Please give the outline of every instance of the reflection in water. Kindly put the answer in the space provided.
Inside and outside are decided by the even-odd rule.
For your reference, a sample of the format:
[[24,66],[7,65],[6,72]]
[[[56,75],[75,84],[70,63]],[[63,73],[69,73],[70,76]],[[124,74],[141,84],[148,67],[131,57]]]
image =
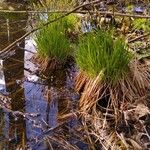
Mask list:
[[5,79],[3,67],[3,60],[0,60],[0,91],[5,92],[6,92],[5,81]]
[[[72,89],[72,75],[69,74],[73,69],[67,70],[59,70],[54,73],[51,77],[50,81],[47,81],[45,87],[44,83],[38,76],[33,73],[37,68],[34,64],[29,61],[33,54],[29,52],[23,50],[16,46],[10,53],[6,55],[0,56],[0,105],[2,105],[0,111],[0,149],[10,150],[23,149],[27,145],[34,148],[35,143],[37,142],[37,138],[44,134],[49,128],[53,127],[57,127],[58,124],[63,121],[69,116],[63,117],[69,112],[73,111],[71,104],[76,99],[76,95]],[[20,37],[25,34],[25,29],[28,17],[26,16],[14,15],[0,15],[0,22],[3,26],[0,26],[0,50],[1,50],[12,42]],[[30,39],[25,39],[19,46],[23,48],[29,49],[31,51],[35,51],[34,47]],[[42,146],[38,146],[35,150],[43,150],[48,149],[48,144],[43,141]],[[73,123],[75,125],[76,120],[71,120]],[[10,109],[3,109],[4,107]],[[10,101],[6,100],[7,97]]]
[[[58,108],[58,99],[56,98],[54,97],[56,96],[52,97],[48,92],[48,98],[47,96],[48,100],[46,111],[46,122],[49,127],[55,127],[57,125],[57,121],[55,120],[57,120]],[[50,91],[54,90],[53,89],[52,87]]]
[[[30,145],[31,147],[33,142],[34,144],[36,140],[35,138],[40,136],[44,134],[44,133],[48,128],[55,127],[58,125],[59,121],[63,121],[67,118],[59,119],[62,115],[66,114],[71,111],[71,107],[69,107],[69,103],[71,103],[71,101],[75,99],[75,94],[67,89],[66,84],[68,82],[70,82],[66,80],[66,72],[65,72],[61,73],[61,77],[60,79],[60,74],[55,75],[55,80],[51,81],[51,83],[50,84],[46,86],[41,84],[42,83],[32,83],[28,81],[24,82],[25,93],[26,105],[25,105],[27,113],[31,113],[38,117],[34,118],[34,120],[28,119],[30,120],[26,120],[26,131],[27,139],[31,142],[27,144],[32,144]],[[63,80],[63,84],[59,82],[59,80]],[[63,74],[63,78],[62,79],[62,74]],[[57,73],[59,72],[54,72]]]
[[[25,102],[24,95],[24,90],[16,81],[24,77],[24,51],[18,48],[19,47],[14,47],[10,53],[6,55],[0,56],[0,87],[1,95],[0,99],[4,104],[5,107],[11,109],[9,110],[25,112],[25,108],[24,106]],[[21,147],[24,147],[26,139],[25,122],[24,118],[21,116],[16,116],[11,113],[6,109],[2,110],[1,108],[1,116],[0,120],[1,122],[0,127],[1,125],[0,144],[0,149],[10,150],[14,150]],[[1,50],[8,45],[20,37],[25,34],[25,29],[27,20],[27,16],[26,15],[22,16],[18,15],[6,14],[2,13],[4,14],[0,14],[0,24],[1,22],[0,31],[0,50]],[[9,96],[10,102],[9,107],[7,107],[8,105],[5,101]],[[26,46],[24,42],[23,41],[20,45],[22,47]],[[8,95],[8,97],[2,97],[4,96],[1,94]],[[26,20],[23,22],[22,24],[22,20]]]

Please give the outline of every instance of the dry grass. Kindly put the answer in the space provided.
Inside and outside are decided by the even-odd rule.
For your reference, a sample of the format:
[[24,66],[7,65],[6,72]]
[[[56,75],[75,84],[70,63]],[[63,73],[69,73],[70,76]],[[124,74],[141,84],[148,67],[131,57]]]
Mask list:
[[[80,111],[83,121],[84,129],[87,133],[90,144],[95,144],[96,141],[97,145],[102,145],[103,149],[109,150],[109,148],[113,150],[119,149],[120,150],[136,148],[137,149],[141,149],[143,145],[136,140],[135,135],[129,132],[132,130],[128,122],[131,122],[126,120],[125,114],[129,111],[129,105],[132,109],[134,107],[134,111],[132,110],[134,114],[131,118],[135,115],[135,110],[137,111],[135,103],[139,100],[143,103],[143,100],[141,100],[141,97],[145,97],[150,89],[150,77],[149,68],[150,66],[138,63],[138,60],[134,60],[129,64],[130,70],[125,78],[119,80],[117,84],[114,86],[106,82],[100,80],[100,74],[96,77],[94,79],[89,77],[83,72],[79,72],[77,76],[75,81],[76,83],[76,87],[77,91],[82,92],[79,104]],[[100,103],[106,103],[106,106],[104,108]],[[147,113],[145,108],[145,104],[143,110]],[[142,124],[142,128],[144,128],[144,124]],[[134,135],[134,139],[128,137],[132,137]],[[139,135],[136,131],[136,135],[140,136]],[[91,149],[95,149],[94,147]],[[142,106],[141,109],[142,112]]]
[[57,67],[57,69],[61,68],[64,64],[61,62],[59,62],[59,60],[53,57],[54,58],[48,57],[44,57],[44,58],[41,56],[37,54],[32,58],[33,63],[34,62],[35,62],[40,65],[40,68],[39,68],[42,73],[46,73],[48,69],[49,70],[52,69],[50,70],[55,70]]
[[129,71],[127,76],[124,78],[118,81],[118,83],[114,86],[104,81],[102,81],[100,80],[101,76],[101,72],[97,77],[93,78],[89,77],[83,72],[82,71],[78,73],[75,80],[76,84],[76,90],[80,92],[82,89],[83,91],[80,101],[80,108],[87,111],[86,106],[90,111],[91,106],[104,97],[104,93],[109,93],[109,96],[112,102],[114,108],[118,108],[120,106],[120,102],[134,102],[134,100],[143,96],[148,92],[150,81],[150,75],[148,69],[149,66],[142,65],[136,60],[130,64],[130,71]]
[[[99,148],[107,150],[109,149],[112,150],[141,149],[145,146],[137,140],[136,136],[139,136],[140,130],[137,130],[136,123],[140,121],[131,117],[135,115],[136,107],[135,103],[142,97],[146,96],[150,90],[150,65],[142,64],[131,54],[123,42],[118,39],[114,41],[111,36],[103,31],[98,34],[88,35],[80,44],[79,49],[77,52],[77,58],[76,60],[80,70],[75,79],[76,90],[81,94],[79,105],[79,110],[81,115],[83,127],[85,132],[87,136],[87,140],[89,144],[91,149],[95,150],[95,149]],[[131,115],[130,119],[127,119],[129,109],[133,110],[133,115]],[[143,135],[144,134],[146,126],[140,123]],[[143,111],[147,110],[145,107]]]

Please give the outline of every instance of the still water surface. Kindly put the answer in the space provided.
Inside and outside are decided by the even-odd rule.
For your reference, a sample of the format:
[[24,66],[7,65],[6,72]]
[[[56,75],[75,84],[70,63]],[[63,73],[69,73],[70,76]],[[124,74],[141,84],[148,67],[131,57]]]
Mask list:
[[[82,143],[74,134],[70,132],[70,129],[76,128],[78,122],[74,114],[76,111],[76,107],[78,96],[73,89],[74,84],[73,81],[73,77],[75,73],[75,68],[72,63],[66,70],[59,70],[52,74],[50,80],[42,79],[38,74],[38,64],[34,64],[31,59],[36,51],[35,44],[34,40],[30,37],[28,37],[12,49],[11,52],[0,55],[0,150],[32,149],[40,150],[44,150],[51,149],[51,145],[55,149],[65,149],[62,142],[60,147],[59,139],[59,135],[62,134],[68,136],[67,142],[73,145],[77,145],[77,148],[82,149],[87,149],[86,144]],[[20,37],[25,34],[29,26],[29,15],[7,14],[1,13],[0,16],[0,52],[7,46],[14,41]],[[58,130],[51,130],[51,128],[55,128]]]

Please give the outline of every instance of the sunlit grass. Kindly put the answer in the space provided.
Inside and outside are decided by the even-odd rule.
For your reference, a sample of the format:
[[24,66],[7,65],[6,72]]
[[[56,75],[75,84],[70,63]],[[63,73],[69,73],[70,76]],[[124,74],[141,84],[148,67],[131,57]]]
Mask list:
[[67,57],[70,53],[70,45],[69,41],[66,37],[64,33],[62,33],[63,29],[59,25],[55,24],[51,25],[50,25],[46,28],[45,28],[38,32],[38,33],[36,37],[36,41],[38,48],[38,53],[43,57],[57,57],[55,58],[62,60],[60,61],[65,61]]
[[127,52],[127,47],[125,43],[124,39],[120,38],[113,40],[111,33],[102,31],[102,30],[97,31],[99,32],[90,33],[86,36],[80,38],[79,45],[76,56],[76,60],[78,65],[81,70],[85,71],[89,75],[93,77],[96,77],[101,71],[101,78],[110,82],[115,82],[125,75],[127,73],[128,67],[129,62],[131,61],[132,55],[128,50]]
[[67,56],[70,54],[70,43],[68,39],[66,37],[64,33],[65,28],[58,23],[54,23],[50,25],[49,25],[45,28],[44,28],[37,33],[36,38],[36,42],[38,47],[38,51],[39,55],[40,55],[44,58],[45,57],[57,57],[55,58],[62,60],[60,61],[65,61]]
[[[120,138],[122,134],[126,134],[121,127],[121,134],[118,129],[124,120],[124,117],[121,117],[127,109],[129,105],[133,107],[136,100],[144,100],[140,98],[147,95],[149,89],[150,81],[149,66],[142,64],[137,60],[135,55],[129,52],[128,48],[123,38],[117,37],[115,40],[110,32],[100,30],[97,32],[89,33],[83,36],[79,41],[79,46],[76,55],[76,60],[79,70],[76,76],[75,81],[75,89],[81,94],[79,102],[79,110],[82,117],[82,121],[86,131],[89,136],[90,144],[93,145],[98,142],[106,148],[104,149],[117,149],[118,145],[121,145],[121,148],[127,149],[129,146],[125,139]],[[93,138],[97,139],[91,142]]]
[[[35,40],[37,44],[37,51],[38,55],[37,58],[39,58],[40,62],[43,61],[44,61],[45,67],[43,68],[47,68],[48,66],[48,64],[55,64],[54,66],[58,66],[56,64],[64,64],[67,60],[67,58],[71,56],[73,53],[72,43],[71,42],[68,36],[68,34],[75,30],[75,27],[77,19],[76,16],[72,15],[70,15],[53,23],[48,25],[37,32]],[[59,17],[59,15],[57,14],[52,14],[48,16],[48,20],[52,20]],[[45,21],[42,20],[39,24],[40,27]]]

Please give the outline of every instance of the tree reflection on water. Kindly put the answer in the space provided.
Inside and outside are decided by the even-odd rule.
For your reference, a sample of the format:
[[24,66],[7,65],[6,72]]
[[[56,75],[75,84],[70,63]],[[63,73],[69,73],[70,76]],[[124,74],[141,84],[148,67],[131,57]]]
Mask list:
[[[44,133],[47,129],[51,127],[55,127],[62,121],[66,118],[62,115],[69,113],[72,109],[70,104],[76,94],[72,91],[70,89],[72,85],[72,79],[66,74],[66,70],[60,70],[53,74],[53,81],[47,81],[47,87],[43,84],[31,81],[40,78],[35,75],[27,71],[33,67],[33,72],[35,71],[32,63],[27,60],[33,56],[31,54],[23,49],[27,47],[31,50],[35,46],[31,46],[31,40],[24,39],[18,46],[13,47],[9,53],[0,54],[0,149],[12,150],[24,148],[26,144],[30,147],[36,143],[36,138]],[[28,15],[8,14],[0,14],[0,51],[20,37],[26,33],[26,28],[28,20]],[[49,97],[45,98],[45,91],[52,95]],[[48,146],[43,143],[43,147],[40,149],[48,148]],[[21,114],[17,113],[21,111]]]

